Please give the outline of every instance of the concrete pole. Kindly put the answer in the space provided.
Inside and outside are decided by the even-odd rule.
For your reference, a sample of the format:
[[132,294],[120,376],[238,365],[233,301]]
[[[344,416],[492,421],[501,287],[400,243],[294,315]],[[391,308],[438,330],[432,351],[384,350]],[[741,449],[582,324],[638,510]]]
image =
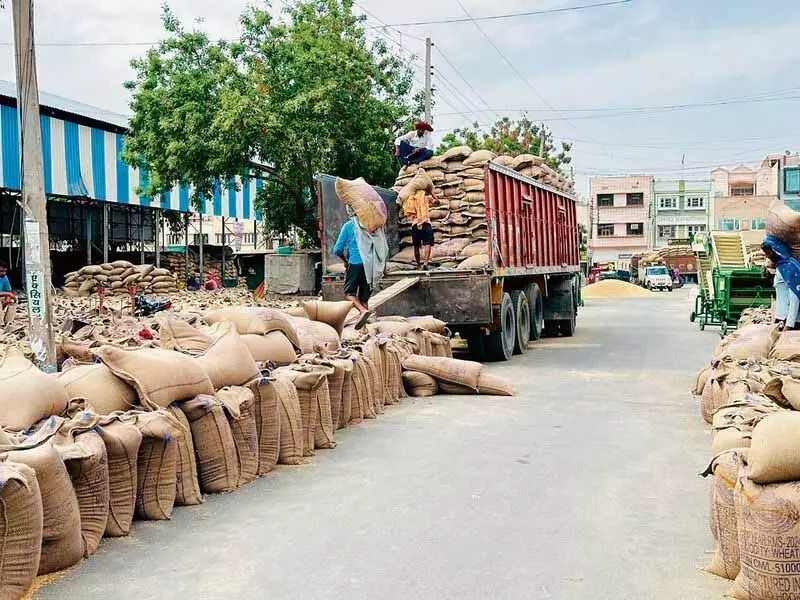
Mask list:
[[225,257],[226,235],[226,224],[225,217],[221,217],[222,223],[222,249],[221,276],[221,283],[224,288],[225,270]]
[[[91,266],[92,262],[92,221],[91,216],[86,220],[86,264]],[[81,212],[85,219],[85,217],[85,212],[82,208]]]
[[154,236],[155,258],[155,266],[160,269],[161,236],[161,212],[159,209],[155,209],[154,214]]
[[39,114],[38,86],[34,42],[33,0],[12,0],[12,15],[14,26],[15,60],[17,84],[17,108],[20,125],[21,171],[26,288],[30,321],[30,344],[37,366],[48,372],[56,372],[56,356],[52,324],[51,297],[52,281],[46,201],[44,185]]
[[108,221],[110,206],[107,202],[103,202],[102,219],[103,254],[103,262],[107,263],[109,259],[109,226]]
[[432,123],[432,64],[432,48],[433,44],[431,38],[427,37],[425,41],[426,45],[426,55],[425,86],[425,122]]
[[204,250],[203,227],[203,217],[202,212],[199,216],[199,267],[201,280],[203,284],[205,284],[204,263]]

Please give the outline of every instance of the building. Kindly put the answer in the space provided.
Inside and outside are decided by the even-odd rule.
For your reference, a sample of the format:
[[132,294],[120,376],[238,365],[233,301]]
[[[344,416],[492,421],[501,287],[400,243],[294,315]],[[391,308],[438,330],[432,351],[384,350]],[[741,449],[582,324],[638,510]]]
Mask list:
[[784,155],[768,155],[756,169],[743,165],[731,169],[723,168],[715,168],[711,174],[714,199],[712,213],[712,229],[730,231],[763,230],[766,226],[766,217],[769,206],[778,196],[779,167]]
[[594,263],[628,261],[633,254],[645,252],[650,248],[651,242],[650,232],[653,185],[653,177],[646,175],[599,177],[590,179],[590,205],[593,209],[591,249]]
[[652,248],[657,249],[666,246],[670,239],[686,239],[699,232],[707,231],[710,227],[712,196],[712,180],[659,180],[654,181],[653,201]]
[[796,154],[783,156],[778,164],[779,170],[779,196],[782,200],[796,211],[800,211],[800,155]]

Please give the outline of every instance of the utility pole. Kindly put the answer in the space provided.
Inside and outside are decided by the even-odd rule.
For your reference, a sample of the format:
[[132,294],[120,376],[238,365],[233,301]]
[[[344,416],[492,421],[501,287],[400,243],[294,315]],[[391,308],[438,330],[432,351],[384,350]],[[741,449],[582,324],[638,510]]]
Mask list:
[[425,88],[425,121],[431,124],[432,120],[432,48],[433,44],[430,37],[426,37],[426,53]]
[[546,137],[545,124],[541,123],[539,131],[539,142],[540,140],[539,157],[541,158],[545,158],[545,145]]
[[34,45],[33,0],[12,0],[12,6],[15,40],[15,55],[17,86],[17,107],[20,126],[21,171],[25,273],[30,323],[30,344],[36,364],[45,371],[56,372],[55,349],[52,324],[51,299],[51,277],[46,200],[44,188],[39,111],[38,86]]

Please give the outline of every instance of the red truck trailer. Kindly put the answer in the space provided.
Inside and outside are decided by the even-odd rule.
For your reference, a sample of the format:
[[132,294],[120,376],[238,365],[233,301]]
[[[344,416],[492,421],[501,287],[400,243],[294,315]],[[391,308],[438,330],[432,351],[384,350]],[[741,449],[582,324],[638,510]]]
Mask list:
[[[438,269],[430,271],[405,271],[387,275],[380,284],[382,289],[408,277],[419,277],[417,283],[379,308],[377,313],[410,316],[432,315],[448,323],[449,328],[467,340],[471,354],[478,360],[508,360],[514,353],[525,353],[529,341],[546,336],[572,336],[576,326],[576,317],[580,301],[579,256],[580,237],[576,214],[576,198],[502,166],[491,164],[485,170],[485,201],[488,230],[489,267],[477,269]],[[323,298],[332,300],[343,298],[343,274],[329,274],[327,265],[336,262],[331,253],[339,230],[346,218],[345,210],[335,191],[335,177],[320,175],[317,179],[320,235],[323,265]],[[394,191],[376,188],[386,202],[389,213],[386,229],[391,254],[398,251],[398,210]]]

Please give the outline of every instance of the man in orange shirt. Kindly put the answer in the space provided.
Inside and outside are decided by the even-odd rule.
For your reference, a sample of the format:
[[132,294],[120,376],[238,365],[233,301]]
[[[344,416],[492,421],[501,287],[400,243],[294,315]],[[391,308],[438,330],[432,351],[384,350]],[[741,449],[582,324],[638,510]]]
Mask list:
[[[427,270],[431,252],[434,242],[434,235],[430,219],[430,206],[439,204],[437,200],[432,196],[432,189],[417,191],[409,198],[404,206],[404,212],[412,220],[412,241],[417,268]],[[422,247],[422,261],[419,253]]]

